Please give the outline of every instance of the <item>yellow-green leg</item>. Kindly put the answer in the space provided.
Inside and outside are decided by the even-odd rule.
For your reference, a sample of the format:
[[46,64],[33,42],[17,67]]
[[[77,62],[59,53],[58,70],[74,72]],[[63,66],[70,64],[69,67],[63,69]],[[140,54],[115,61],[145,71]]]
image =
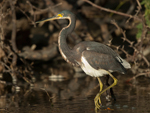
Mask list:
[[98,81],[99,81],[100,89],[99,93],[97,94],[94,100],[95,104],[95,108],[98,109],[99,109],[101,104],[101,100],[99,94],[102,90],[103,89],[103,85],[99,77],[97,77]]
[[95,104],[95,110],[97,113],[97,109],[101,108],[100,107],[101,101],[100,97],[102,93],[103,93],[107,90],[111,88],[117,84],[117,80],[111,73],[107,71],[109,75],[113,78],[114,82],[114,83],[102,91],[103,84],[102,83],[98,77],[98,79],[100,86],[100,91],[96,96],[94,100]]
[[100,91],[98,92],[101,92],[103,88],[103,85],[99,77],[97,77],[97,78],[99,82],[100,87]]

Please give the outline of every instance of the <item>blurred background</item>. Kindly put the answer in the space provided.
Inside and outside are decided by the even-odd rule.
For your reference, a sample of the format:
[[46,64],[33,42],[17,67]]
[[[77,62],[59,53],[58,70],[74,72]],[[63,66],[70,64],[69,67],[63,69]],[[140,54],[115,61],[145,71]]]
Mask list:
[[[128,61],[131,65],[131,69],[124,75],[117,73],[112,73],[118,80],[118,84],[113,89],[116,100],[112,99],[108,102],[105,92],[101,97],[103,106],[99,112],[107,112],[124,113],[128,112],[139,113],[146,113],[150,111],[149,105],[150,103],[150,78],[150,18],[150,0],[117,0],[113,1],[107,0],[33,0],[0,0],[0,77],[0,111],[3,113],[8,112],[17,113],[40,112],[47,113],[51,112],[60,113],[58,112],[67,113],[94,113],[94,98],[99,91],[99,87],[97,79],[86,75],[79,67],[74,67],[66,62],[64,60],[60,54],[58,48],[58,35],[62,28],[68,25],[68,20],[63,20],[53,21],[37,24],[34,22],[51,17],[63,10],[71,10],[76,16],[76,26],[74,31],[68,36],[67,41],[70,48],[82,41],[96,41],[107,45],[117,52],[120,56]],[[107,85],[108,75],[101,78],[105,88]],[[110,78],[108,82],[110,85],[113,81]]]

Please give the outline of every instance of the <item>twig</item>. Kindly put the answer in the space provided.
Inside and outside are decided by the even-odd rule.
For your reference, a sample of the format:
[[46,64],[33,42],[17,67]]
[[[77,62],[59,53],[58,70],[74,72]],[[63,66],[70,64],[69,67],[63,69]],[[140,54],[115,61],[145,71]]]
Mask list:
[[[137,8],[136,12],[134,16],[134,17],[138,17],[137,16],[142,8],[140,3],[139,0],[136,0],[138,5]],[[130,18],[125,22],[128,23],[131,18]],[[141,22],[143,21],[141,20],[140,20]]]
[[[130,48],[131,47],[138,53],[136,54],[140,54],[147,65],[149,68],[150,64],[149,61],[147,59],[143,54],[140,49],[139,51],[133,44],[135,42],[133,42],[128,39],[127,38],[125,34],[125,31],[124,31],[119,27],[115,21],[110,22],[113,24],[118,28],[116,29],[119,29],[123,35],[122,39],[125,41],[126,41],[130,44]],[[146,35],[145,31],[143,31],[142,36],[144,37]],[[140,46],[141,44],[143,42],[140,42]],[[142,46],[139,48],[142,49]]]
[[[50,6],[44,9],[39,9],[31,4],[28,0],[27,2],[30,6],[32,8],[31,15],[39,15],[45,13],[46,13],[51,9],[56,7],[60,5],[62,5],[62,3],[59,3],[54,6]],[[33,11],[33,9],[39,10],[37,11]]]
[[28,84],[33,84],[27,79],[29,78],[23,77],[22,77]]
[[142,8],[140,3],[139,0],[136,0],[137,3],[140,9]]
[[60,5],[62,5],[62,3],[59,3],[54,6],[51,6],[45,9],[43,9],[39,11],[35,11],[34,13],[35,15],[39,15],[47,12],[51,9]]
[[12,29],[12,33],[11,40],[12,46],[15,52],[16,51],[18,50],[16,44],[16,17],[15,8],[12,0],[9,0],[11,8],[12,14],[12,25],[13,25]]
[[54,98],[54,96],[52,97],[51,98],[48,92],[47,92],[45,88],[39,88],[43,90],[44,90],[49,98],[49,101]]
[[[15,10],[14,1],[10,0],[9,1],[12,13],[12,29],[11,42],[13,50],[16,52],[18,51],[16,44],[16,15]],[[13,58],[12,65],[14,65],[15,66],[17,61],[17,57],[14,53]]]
[[[130,82],[130,81],[135,79],[140,76],[145,76],[149,75],[150,73],[150,71],[146,72],[143,72],[138,74],[131,78],[126,81],[129,82]],[[149,77],[150,76],[148,76],[148,77]]]
[[35,24],[35,22],[31,19],[30,18],[25,12],[26,11],[24,11],[19,7],[15,7],[18,9],[23,13],[32,24]]
[[134,16],[124,13],[116,11],[102,7],[95,4],[88,0],[82,0],[84,1],[99,9],[104,11],[116,14],[124,16],[131,18],[137,19],[137,20],[141,21],[141,19],[136,16]]
[[0,80],[0,84],[3,84],[7,86],[12,86],[15,85],[10,82],[8,82]]
[[20,53],[19,56],[25,58],[25,59],[36,60],[45,60],[46,61],[51,59],[52,58],[53,58],[58,55],[57,48],[57,46],[55,45],[52,46],[54,47],[50,46],[46,49],[44,50],[35,51],[31,51],[30,49],[25,50],[25,52]]

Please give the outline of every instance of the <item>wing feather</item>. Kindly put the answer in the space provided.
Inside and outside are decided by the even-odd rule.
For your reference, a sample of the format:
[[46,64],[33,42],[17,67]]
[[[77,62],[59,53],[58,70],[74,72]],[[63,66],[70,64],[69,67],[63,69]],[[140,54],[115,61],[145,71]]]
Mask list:
[[111,55],[102,53],[100,53],[90,50],[86,50],[82,52],[82,57],[84,57],[92,67],[98,70],[99,69],[104,69],[108,71],[114,71],[123,72],[123,73],[125,72],[125,68],[121,65],[117,59]]
[[102,54],[106,54],[113,57],[114,59],[121,63],[122,66],[127,69],[132,67],[130,65],[130,64],[119,56],[114,50],[107,46],[101,43],[95,42],[89,41],[91,42],[87,41],[83,41],[85,42],[82,42],[77,45],[76,45],[74,49],[77,50],[78,47],[82,47],[83,48],[78,50],[81,50],[78,52],[83,52],[84,50],[88,50],[98,53]]

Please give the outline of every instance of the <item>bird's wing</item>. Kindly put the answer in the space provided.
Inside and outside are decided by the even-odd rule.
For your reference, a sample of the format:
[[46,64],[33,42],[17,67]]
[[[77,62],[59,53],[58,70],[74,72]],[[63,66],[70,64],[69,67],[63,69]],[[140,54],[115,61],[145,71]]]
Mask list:
[[125,70],[118,60],[114,57],[113,56],[108,54],[100,53],[90,50],[86,50],[82,52],[82,56],[90,65],[92,67],[96,69],[104,69],[108,71],[114,71],[123,72],[124,74]]
[[95,44],[93,44],[88,47],[87,46],[87,50],[91,50],[96,52],[110,55],[116,58],[116,61],[117,59],[119,63],[120,62],[123,66],[123,67],[127,69],[131,68],[130,64],[125,60],[120,57],[114,50],[107,46],[103,44],[99,43],[95,42],[97,43],[91,42],[93,43]]
[[122,66],[127,69],[132,67],[130,65],[130,64],[119,56],[114,50],[107,46],[101,43],[89,41],[84,41],[80,43],[75,46],[74,49],[76,52],[81,53],[86,50],[90,52],[91,51],[96,52],[96,54],[100,53],[98,54],[104,54],[105,56],[105,54],[109,56],[111,56],[115,59],[113,60],[117,60],[120,64],[121,63]]
[[119,62],[123,62],[122,61],[119,56],[114,50],[107,46],[101,43],[90,41],[84,41],[76,45],[74,49],[76,49],[80,47],[85,47],[85,50],[89,50],[94,51],[98,53],[108,54],[112,56],[117,57],[117,59]]
[[99,43],[95,42],[97,43],[93,42],[92,41],[93,45],[92,43],[91,45],[87,47],[87,50],[90,50],[100,53],[108,54],[115,57],[119,56],[114,50],[107,46],[103,44]]

